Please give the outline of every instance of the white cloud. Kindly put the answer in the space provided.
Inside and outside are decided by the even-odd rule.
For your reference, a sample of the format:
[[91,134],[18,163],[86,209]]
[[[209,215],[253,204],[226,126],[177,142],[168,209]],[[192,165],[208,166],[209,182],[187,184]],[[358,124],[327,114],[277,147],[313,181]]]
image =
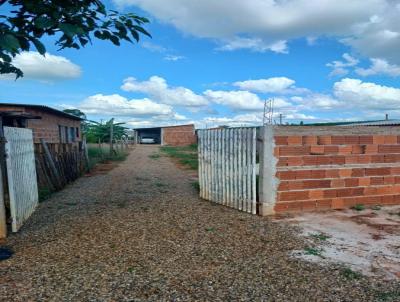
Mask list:
[[229,107],[230,109],[238,111],[239,110],[247,110],[245,111],[254,110],[263,110],[264,103],[256,94],[246,91],[221,91],[205,90],[204,95],[212,102]]
[[344,60],[342,61],[334,61],[330,63],[329,63],[325,65],[333,69],[329,75],[332,76],[343,76],[347,74],[348,74],[349,70],[347,69],[350,67],[356,66],[359,62],[359,60],[358,60],[347,53],[344,53],[342,56]]
[[358,74],[362,76],[381,75],[386,75],[390,76],[395,77],[400,75],[400,66],[389,64],[386,60],[377,58],[372,58],[371,61],[371,65],[370,67],[365,69],[363,68],[358,68],[354,71]]
[[[398,21],[400,8],[398,1],[390,0],[289,0],[282,1],[268,0],[208,0],[196,1],[174,0],[112,0],[120,6],[135,5],[148,12],[163,22],[171,24],[182,31],[198,37],[214,39],[226,45],[226,49],[248,48],[257,51],[266,51],[274,43],[278,41],[290,41],[291,39],[312,37],[317,38],[323,36],[336,37],[345,43],[353,47],[367,57],[387,59],[387,62],[400,64],[400,25]],[[287,52],[286,42],[282,43],[275,51]]]
[[374,110],[381,110],[396,109],[400,108],[400,89],[386,86],[379,85],[374,83],[364,82],[358,79],[345,78],[334,84],[334,95],[347,106],[354,108],[358,108]]
[[216,49],[223,51],[232,51],[240,49],[247,49],[258,52],[263,52],[270,51],[278,53],[284,53],[284,54],[288,53],[287,41],[283,40],[276,41],[271,43],[265,41],[259,38],[248,38],[237,37],[225,42],[225,44]]
[[85,99],[78,107],[81,110],[87,114],[96,115],[125,116],[175,116],[172,107],[164,104],[158,104],[146,98],[142,99],[135,99],[129,100],[126,98],[117,94],[108,95],[96,94]]
[[241,89],[258,92],[265,93],[283,93],[288,92],[289,89],[294,88],[295,81],[286,77],[271,77],[273,78],[255,80],[251,80],[235,82],[233,85]]
[[305,96],[297,96],[291,97],[291,100],[297,104],[295,107],[299,110],[307,110],[311,111],[324,110],[330,110],[344,106],[341,102],[329,95],[316,93],[311,93]]
[[196,94],[191,90],[184,87],[169,87],[165,79],[158,76],[152,76],[149,80],[145,81],[139,81],[132,77],[130,77],[124,80],[121,89],[125,91],[136,92],[140,92],[149,95],[153,99],[164,104],[188,107],[201,107],[207,105],[208,101],[203,96]]
[[144,48],[147,49],[152,52],[165,53],[167,50],[168,49],[162,46],[148,41],[145,41],[142,43],[139,44]]
[[186,58],[184,56],[174,55],[166,55],[164,58],[164,60],[171,61],[176,61],[181,60]]
[[[69,79],[78,78],[81,74],[81,68],[77,65],[73,63],[65,57],[52,55],[48,53],[44,56],[43,56],[37,52],[22,52],[15,57],[12,62],[14,65],[23,71],[25,79],[32,79],[42,81],[52,81]],[[7,79],[12,78],[7,76],[0,78]]]

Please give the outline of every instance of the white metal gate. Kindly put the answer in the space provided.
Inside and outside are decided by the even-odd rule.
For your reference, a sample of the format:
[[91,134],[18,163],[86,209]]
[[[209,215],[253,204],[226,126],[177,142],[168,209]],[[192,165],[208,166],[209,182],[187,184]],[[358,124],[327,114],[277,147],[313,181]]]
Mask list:
[[232,207],[249,213],[256,214],[256,128],[231,128],[225,129],[199,130],[198,134],[199,144],[199,173],[200,195],[201,198]]
[[17,232],[24,222],[34,211],[38,203],[38,194],[36,173],[34,151],[32,130],[23,128],[4,127],[4,135],[7,141],[6,146],[6,152],[7,158],[6,162],[7,166],[7,173],[9,193],[10,203],[10,209],[12,220],[12,231]]

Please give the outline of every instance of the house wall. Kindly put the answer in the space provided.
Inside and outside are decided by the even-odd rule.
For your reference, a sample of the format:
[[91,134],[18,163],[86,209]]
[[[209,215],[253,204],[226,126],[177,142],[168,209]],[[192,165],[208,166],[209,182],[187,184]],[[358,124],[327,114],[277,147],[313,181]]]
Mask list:
[[197,142],[194,125],[181,125],[183,126],[163,127],[162,130],[162,135],[163,135],[162,139],[163,145],[179,146],[183,146],[193,144]]
[[277,160],[276,169],[276,198],[274,212],[300,211],[347,208],[358,204],[371,205],[380,204],[385,205],[400,204],[400,127],[327,127],[323,128],[311,127],[275,127],[274,132],[274,155]]
[[[82,139],[81,128],[81,122],[78,120],[69,119],[69,118],[50,113],[42,110],[27,107],[23,107],[1,106],[0,110],[17,111],[21,111],[37,116],[41,116],[41,119],[27,119],[27,127],[33,130],[34,144],[40,144],[40,139],[43,138],[50,146],[53,151],[57,152],[73,148],[78,146]],[[79,137],[77,137],[75,132],[74,141],[68,144],[61,144],[64,145],[69,145],[67,146],[61,146],[59,126],[78,128]],[[35,147],[39,148],[38,146]]]

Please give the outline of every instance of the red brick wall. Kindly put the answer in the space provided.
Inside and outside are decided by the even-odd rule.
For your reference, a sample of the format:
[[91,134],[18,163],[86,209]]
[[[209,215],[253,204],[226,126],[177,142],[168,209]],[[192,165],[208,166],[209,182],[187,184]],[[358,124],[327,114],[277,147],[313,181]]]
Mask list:
[[183,146],[193,144],[197,142],[197,138],[196,138],[194,125],[183,125],[181,126],[165,127],[162,132],[163,136],[163,145],[179,146]]
[[338,209],[353,206],[357,204],[370,205],[380,204],[385,205],[400,204],[400,135],[395,134],[385,135],[380,134],[376,135],[336,134],[330,136],[329,132],[320,135],[276,135],[274,153],[278,160],[276,176],[279,182],[275,207],[275,212],[315,210],[326,209]]
[[82,138],[80,128],[81,121],[71,119],[57,115],[46,112],[42,110],[24,107],[0,106],[0,110],[16,111],[20,111],[34,115],[42,117],[41,119],[31,119],[27,121],[27,127],[33,130],[34,143],[40,143],[40,138],[44,138],[46,142],[53,144],[56,143],[60,143],[59,130],[58,125],[79,128],[79,137],[76,137],[74,141],[79,142]]

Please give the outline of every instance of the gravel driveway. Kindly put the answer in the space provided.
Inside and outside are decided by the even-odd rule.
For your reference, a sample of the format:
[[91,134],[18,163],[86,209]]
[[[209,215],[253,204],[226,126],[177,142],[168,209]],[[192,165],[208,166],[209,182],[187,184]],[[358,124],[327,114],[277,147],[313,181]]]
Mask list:
[[295,229],[285,223],[247,214],[199,199],[193,186],[190,172],[179,169],[167,157],[149,158],[150,154],[158,152],[157,146],[138,146],[129,156],[127,160],[106,174],[82,178],[40,205],[35,213],[18,234],[9,236],[7,244],[16,252],[11,259],[0,262],[0,300],[5,301],[224,301],[232,300],[277,301],[399,301],[400,287],[398,283],[381,281],[365,277],[351,279],[342,273],[343,268],[332,266],[322,266],[289,257],[290,251],[304,249],[307,243],[297,235]]

